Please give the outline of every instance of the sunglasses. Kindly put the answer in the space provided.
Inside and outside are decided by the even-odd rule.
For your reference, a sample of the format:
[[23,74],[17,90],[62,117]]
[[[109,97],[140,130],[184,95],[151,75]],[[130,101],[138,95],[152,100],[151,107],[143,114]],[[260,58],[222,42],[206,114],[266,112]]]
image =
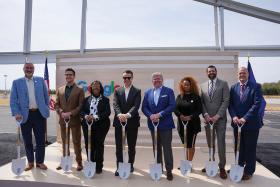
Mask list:
[[124,80],[128,79],[129,80],[133,77],[123,77]]

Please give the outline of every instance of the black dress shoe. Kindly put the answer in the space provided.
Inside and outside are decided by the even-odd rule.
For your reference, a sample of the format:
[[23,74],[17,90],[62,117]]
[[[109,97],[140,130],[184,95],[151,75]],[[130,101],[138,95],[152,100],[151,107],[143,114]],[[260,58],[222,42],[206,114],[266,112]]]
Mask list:
[[244,173],[242,177],[242,180],[250,180],[252,177],[252,175]]
[[117,176],[119,176],[119,174],[117,170],[116,170],[114,175]]
[[204,167],[201,171],[204,173],[206,173],[206,169]]
[[134,172],[134,168],[131,164],[131,167],[130,172],[133,173]]
[[167,180],[172,181],[173,179],[173,175],[171,171],[167,171]]

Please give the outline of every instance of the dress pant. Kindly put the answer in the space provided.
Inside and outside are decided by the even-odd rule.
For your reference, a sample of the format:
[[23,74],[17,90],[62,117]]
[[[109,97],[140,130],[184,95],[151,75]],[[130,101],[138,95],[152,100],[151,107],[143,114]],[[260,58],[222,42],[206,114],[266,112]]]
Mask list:
[[[107,134],[109,130],[110,125],[101,124],[95,125],[94,123],[91,127],[91,138],[90,142],[91,146],[90,159],[92,162],[96,162],[96,170],[102,170],[103,166],[104,156],[104,142]],[[82,127],[84,136],[85,146],[85,148],[88,156],[88,126],[85,124],[83,124]]]
[[44,124],[46,119],[42,116],[39,110],[35,110],[37,111],[29,111],[27,122],[21,125],[21,129],[25,147],[26,153],[27,158],[29,163],[33,163],[34,161],[34,153],[32,139],[32,129],[35,137],[36,147],[35,155],[36,161],[39,164],[44,163],[45,151],[45,124]]
[[[172,129],[168,130],[158,130],[157,133],[157,163],[161,163],[162,165],[162,147],[163,149],[164,159],[166,171],[172,171],[173,169],[173,162],[172,143]],[[154,145],[154,131],[151,131],[151,133],[153,144],[153,152],[155,148]],[[154,153],[155,155],[155,152]]]
[[[69,142],[70,134],[70,130],[72,134],[72,141],[74,146],[74,150],[76,157],[76,161],[78,164],[82,164],[82,160],[81,151],[82,151],[81,146],[81,126],[80,124],[77,124],[69,126],[68,131],[68,141],[67,155],[70,155],[69,144],[70,146],[70,140]],[[62,145],[63,151],[63,156],[67,156],[65,154],[65,148],[66,132],[66,128],[65,124],[60,124],[61,130]]]
[[[257,130],[249,130],[243,131],[241,130],[240,148],[239,157],[239,161],[238,161],[240,166],[244,167],[245,164],[244,173],[251,175],[255,172],[256,164],[256,149],[259,132],[259,129],[255,129]],[[235,151],[236,153],[237,143],[237,139],[238,129],[236,128],[234,128],[235,147]]]
[[[213,132],[214,130],[214,135],[212,140],[214,145],[213,154],[215,154],[216,147],[215,145],[216,135],[217,137],[217,142],[219,161],[219,167],[220,169],[224,169],[225,168],[226,160],[226,147],[225,142],[226,126],[226,122],[222,121],[219,120],[218,122],[214,124]],[[210,136],[213,136],[211,135],[210,134],[210,126],[206,124],[205,128],[208,147],[210,147],[211,143],[210,140]]]
[[[128,163],[134,164],[135,160],[136,148],[135,150],[137,139],[138,131],[138,127],[136,128],[126,128],[127,144],[125,145],[128,145]],[[122,143],[122,127],[120,126],[115,126],[115,136],[116,150],[117,166],[118,168],[118,162],[123,162],[123,158]]]

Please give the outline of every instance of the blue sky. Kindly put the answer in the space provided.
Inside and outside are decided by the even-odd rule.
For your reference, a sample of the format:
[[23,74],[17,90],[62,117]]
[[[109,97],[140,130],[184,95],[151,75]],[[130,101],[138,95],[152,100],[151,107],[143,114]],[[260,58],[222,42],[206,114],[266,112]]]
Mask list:
[[[107,48],[130,47],[178,47],[201,46],[210,46],[215,45],[213,8],[214,7],[190,0],[88,0],[87,31],[87,48]],[[81,0],[33,0],[33,12],[32,35],[31,50],[37,50],[68,49],[78,49],[80,37]],[[233,12],[225,11],[225,45],[280,45],[280,25],[238,14]],[[23,41],[24,7],[24,0],[0,0],[0,52],[15,51],[22,51]],[[280,67],[280,57],[276,58],[251,58],[252,65],[256,75],[257,80],[262,83],[276,81],[280,80],[280,76],[278,72]],[[13,79],[23,75],[21,66],[6,66],[0,65],[0,89],[4,88],[4,74],[8,75],[7,83],[9,87]],[[279,0],[268,0],[264,1],[254,0],[240,0],[238,1],[280,12],[280,5]],[[51,87],[54,87],[55,79],[55,65],[50,63],[49,67],[51,83]],[[36,66],[36,74],[43,76],[43,64]],[[241,64],[246,62],[247,58],[239,58]],[[10,67],[14,67],[12,72]]]

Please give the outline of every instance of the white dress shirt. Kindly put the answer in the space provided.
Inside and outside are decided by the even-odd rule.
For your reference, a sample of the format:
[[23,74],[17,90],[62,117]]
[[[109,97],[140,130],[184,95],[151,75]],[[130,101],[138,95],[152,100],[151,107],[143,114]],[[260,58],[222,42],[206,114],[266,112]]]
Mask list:
[[30,79],[29,79],[25,77],[27,87],[28,91],[29,103],[29,109],[37,109],[38,107],[36,101],[35,94],[34,81],[33,77]]

